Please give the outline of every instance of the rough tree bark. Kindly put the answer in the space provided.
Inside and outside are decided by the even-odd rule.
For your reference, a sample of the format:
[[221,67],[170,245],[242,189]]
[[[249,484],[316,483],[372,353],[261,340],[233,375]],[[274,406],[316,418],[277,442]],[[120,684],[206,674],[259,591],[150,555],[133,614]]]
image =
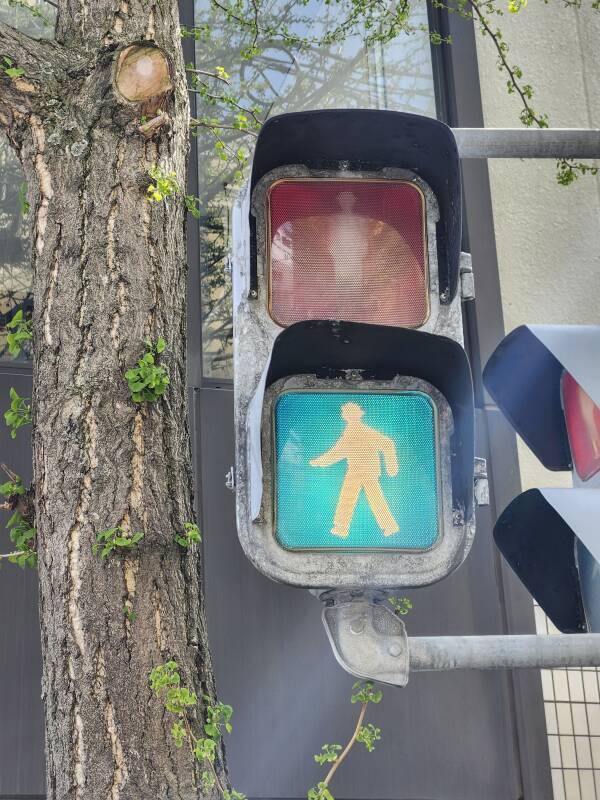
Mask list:
[[[0,73],[0,123],[24,166],[33,221],[32,254],[34,273],[34,423],[33,440],[47,758],[47,800],[155,800],[200,797],[189,751],[172,747],[169,736],[170,720],[147,686],[152,666],[174,657],[179,663],[186,683],[212,696],[214,691],[203,616],[197,550],[183,551],[172,538],[193,517],[190,450],[186,419],[185,317],[186,261],[182,197],[151,204],[146,195],[149,168],[156,163],[185,186],[189,109],[176,0],[60,0],[55,41],[42,43],[0,24],[0,57],[7,56],[25,73],[15,78]],[[168,342],[164,357],[172,383],[159,402],[133,405],[123,374],[144,352],[144,340],[160,336]],[[117,525],[146,534],[140,545],[126,556],[114,554],[103,560],[91,553],[96,533]],[[131,622],[123,608],[136,614]]]

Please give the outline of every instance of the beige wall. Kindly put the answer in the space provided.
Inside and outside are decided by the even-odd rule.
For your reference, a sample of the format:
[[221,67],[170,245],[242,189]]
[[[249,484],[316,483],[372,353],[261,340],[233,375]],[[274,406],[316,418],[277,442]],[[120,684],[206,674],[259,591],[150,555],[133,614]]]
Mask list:
[[[568,188],[556,184],[554,161],[518,161],[498,160],[489,162],[492,199],[505,328],[507,332],[523,323],[600,323],[600,177],[584,176]],[[509,63],[519,65],[536,91],[533,104],[536,111],[549,113],[551,127],[600,127],[600,12],[589,9],[579,11],[562,7],[557,1],[545,6],[540,0],[534,0],[518,15],[507,14],[498,21],[511,48]],[[543,686],[555,800],[600,800],[600,697],[595,669],[543,672]],[[489,38],[478,37],[479,70],[486,127],[518,127],[519,101],[506,93],[506,77],[497,70],[494,48]],[[547,472],[523,443],[519,441],[519,457],[523,489],[538,486],[569,486],[571,474]],[[536,622],[539,632],[556,632],[536,607]]]
[[[507,332],[522,323],[600,323],[600,177],[585,176],[569,187],[561,187],[555,180],[555,164],[553,160],[519,161],[495,160],[489,162],[491,187],[505,326]],[[511,49],[509,63],[519,65],[535,90],[534,109],[549,114],[551,127],[600,127],[600,12],[588,8],[580,10],[565,8],[555,1],[547,5],[534,0],[519,15],[505,14],[499,24]],[[497,69],[495,52],[490,38],[478,36],[477,41],[485,127],[518,127],[519,101],[506,92],[506,76]],[[536,485],[569,485],[570,475],[546,472],[520,442],[519,450],[524,488]]]

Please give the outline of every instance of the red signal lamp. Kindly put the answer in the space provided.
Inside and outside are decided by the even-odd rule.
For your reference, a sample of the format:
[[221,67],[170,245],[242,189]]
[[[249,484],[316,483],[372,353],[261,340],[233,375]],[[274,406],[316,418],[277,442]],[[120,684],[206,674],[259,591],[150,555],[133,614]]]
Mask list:
[[316,319],[340,320],[414,328],[422,327],[430,314],[425,199],[420,187],[411,181],[387,179],[286,178],[273,182],[268,193],[268,233],[269,313],[277,324],[286,327],[298,321]]
[[574,467],[580,479],[585,482],[600,471],[600,408],[569,373],[565,371],[562,377],[562,399],[568,436]]

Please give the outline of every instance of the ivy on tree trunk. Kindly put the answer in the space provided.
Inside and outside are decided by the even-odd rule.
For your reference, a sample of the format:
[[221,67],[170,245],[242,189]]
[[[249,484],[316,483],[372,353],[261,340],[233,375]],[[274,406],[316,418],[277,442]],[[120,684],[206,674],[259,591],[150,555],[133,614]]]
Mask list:
[[[190,446],[186,419],[185,306],[187,272],[182,197],[171,197],[158,204],[147,199],[148,171],[157,164],[185,187],[189,131],[189,107],[176,0],[60,0],[55,41],[37,41],[0,23],[0,56],[9,58],[14,69],[0,74],[0,125],[23,163],[33,224],[31,249],[34,275],[33,358],[33,451],[45,713],[48,800],[134,800],[201,797],[197,772],[188,750],[174,747],[164,709],[152,699],[147,676],[154,665],[176,657],[185,682],[202,695],[215,696],[203,614],[198,547],[182,548],[173,540],[193,518]],[[160,358],[171,378],[165,394],[155,402],[133,403],[124,374],[145,352],[144,340],[161,338],[167,344]],[[144,532],[138,544],[101,558],[91,550],[98,533],[119,526],[125,533]]]

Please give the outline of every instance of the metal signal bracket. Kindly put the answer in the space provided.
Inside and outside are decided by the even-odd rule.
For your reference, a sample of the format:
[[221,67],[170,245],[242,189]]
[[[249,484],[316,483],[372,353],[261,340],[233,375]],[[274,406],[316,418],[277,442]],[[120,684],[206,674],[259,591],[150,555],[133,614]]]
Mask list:
[[387,596],[385,591],[357,590],[342,591],[333,589],[319,594],[324,604],[322,618],[335,658],[345,671],[359,678],[401,687],[407,686],[410,671],[434,671],[458,669],[495,669],[600,666],[600,634],[444,636],[424,637],[408,637],[404,623],[391,609],[383,604]]

